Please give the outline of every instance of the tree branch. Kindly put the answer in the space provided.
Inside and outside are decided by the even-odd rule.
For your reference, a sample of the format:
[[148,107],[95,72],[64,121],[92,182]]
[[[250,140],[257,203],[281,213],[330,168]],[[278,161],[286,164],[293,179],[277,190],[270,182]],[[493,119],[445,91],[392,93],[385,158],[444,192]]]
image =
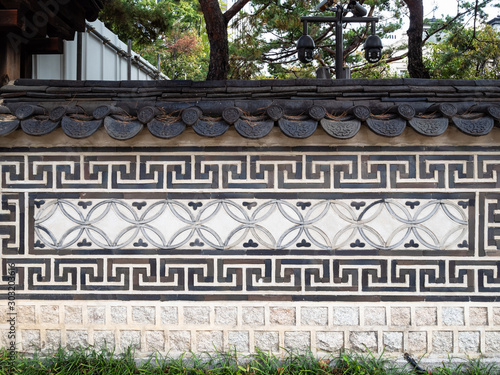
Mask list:
[[269,7],[272,2],[271,0],[269,1],[265,4],[254,14],[251,16],[254,17],[260,15],[263,11]]
[[389,63],[401,60],[407,57],[408,53],[403,53],[405,54],[393,57],[388,58],[376,64],[372,64],[367,62],[363,64],[356,66],[352,67],[351,70],[352,72],[361,71],[381,65],[385,63],[385,64],[389,64]]
[[224,18],[227,24],[250,0],[238,0],[234,5],[223,14]]
[[453,22],[461,16],[461,14],[457,14],[456,16],[449,21],[443,24],[442,26],[430,33],[426,31],[426,36],[423,40],[423,44],[424,44],[433,36],[441,31],[445,29]]
[[324,39],[328,36],[328,34],[334,30],[335,26],[334,22],[333,24],[332,22],[325,30],[322,34],[315,39],[315,43],[317,43]]
[[477,26],[476,26],[478,10],[478,0],[476,0],[475,3],[474,14],[473,33],[472,37],[469,42],[467,48],[466,46],[466,51],[472,49],[474,39],[476,39],[476,34]]
[[[476,19],[478,11],[477,10],[478,4],[477,0],[476,2],[476,6],[473,8],[469,8],[462,12],[458,13],[451,19],[447,22],[443,23],[443,25],[437,29],[430,33],[426,31],[426,36],[423,40],[423,44],[424,44],[434,35],[447,28],[448,26],[461,17],[469,13],[470,13],[473,9],[475,14],[474,16]],[[474,22],[475,24],[475,19]]]

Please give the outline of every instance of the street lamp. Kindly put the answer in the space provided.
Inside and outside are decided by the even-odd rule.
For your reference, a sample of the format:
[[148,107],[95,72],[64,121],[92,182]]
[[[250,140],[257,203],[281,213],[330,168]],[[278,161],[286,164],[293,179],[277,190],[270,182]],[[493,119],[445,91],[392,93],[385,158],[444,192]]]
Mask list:
[[[343,23],[364,23],[371,22],[372,30],[372,34],[368,37],[364,47],[365,49],[365,56],[369,63],[375,63],[381,59],[382,43],[379,37],[375,33],[375,23],[379,21],[379,17],[365,17],[367,13],[365,8],[355,0],[350,0],[346,7],[338,3],[334,9],[330,8],[336,0],[323,0],[317,7],[318,11],[335,10],[335,17],[301,17],[301,22],[303,22],[303,34],[299,39],[297,45],[299,60],[304,63],[308,63],[312,61],[313,57],[313,51],[315,47],[314,41],[308,34],[308,22],[317,23],[334,22],[336,30],[336,54],[335,58],[336,66],[336,79],[344,79],[346,76],[343,65]],[[343,17],[346,12],[351,12],[355,17]]]
[[366,16],[367,12],[365,8],[355,0],[351,0],[348,5],[348,9],[357,17],[362,17]]
[[366,60],[370,63],[374,63],[378,62],[381,58],[383,45],[381,40],[375,33],[375,22],[372,22],[371,29],[371,35],[367,39],[364,45],[365,52],[365,56]]
[[299,60],[303,63],[310,63],[313,59],[313,55],[315,44],[313,38],[307,34],[307,31],[305,31],[298,41],[297,46],[298,52],[298,56]]

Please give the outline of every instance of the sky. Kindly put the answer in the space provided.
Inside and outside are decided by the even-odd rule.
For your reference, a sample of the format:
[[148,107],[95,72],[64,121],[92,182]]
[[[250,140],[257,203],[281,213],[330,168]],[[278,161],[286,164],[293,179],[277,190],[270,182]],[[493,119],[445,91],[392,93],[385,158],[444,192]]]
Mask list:
[[[435,13],[436,19],[443,14],[456,14],[456,0],[423,0],[424,6],[424,14],[426,18],[432,18],[433,14],[432,9],[437,6]],[[493,18],[498,15],[500,15],[500,8],[494,8],[490,5],[487,9],[490,16]],[[229,6],[230,6],[236,2],[236,0],[226,0]],[[318,0],[319,4],[322,0]]]
[[[457,9],[456,0],[424,0],[424,16],[427,18],[432,18],[433,14],[432,10],[436,5],[437,9],[435,13],[436,18],[438,18],[443,14],[447,14],[452,15],[456,14]],[[495,8],[492,6],[488,6],[487,11],[491,19],[500,14],[500,8]]]
[[[431,18],[434,16],[439,19],[442,15],[455,15],[457,12],[457,4],[456,0],[423,0],[424,10],[424,18]],[[384,41],[384,45],[389,45],[400,40],[401,38],[405,36],[408,28],[409,20],[405,20],[402,28],[386,38]],[[488,6],[486,10],[489,15],[488,20],[500,15],[500,8],[495,8],[492,6]],[[433,11],[434,7],[437,10]]]

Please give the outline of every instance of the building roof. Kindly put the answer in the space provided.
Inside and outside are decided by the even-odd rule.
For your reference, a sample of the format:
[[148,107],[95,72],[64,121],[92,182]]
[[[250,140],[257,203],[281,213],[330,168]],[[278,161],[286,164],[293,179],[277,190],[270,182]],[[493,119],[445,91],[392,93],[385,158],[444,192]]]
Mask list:
[[496,25],[500,25],[500,16],[498,16],[496,17],[491,20],[486,23],[493,26]]
[[11,32],[19,35],[21,38],[35,41],[33,47],[40,43],[40,40],[53,37],[68,40],[72,40],[76,31],[85,31],[85,20],[93,21],[97,19],[98,14],[105,0],[67,0],[63,5],[61,1],[37,1],[15,0],[0,0],[0,13],[2,13],[4,20],[0,26],[0,31]]
[[141,132],[148,131],[158,138],[174,138],[190,127],[201,136],[212,137],[221,136],[232,126],[241,136],[252,139],[265,137],[276,126],[282,133],[293,138],[307,138],[321,127],[330,136],[340,139],[352,138],[363,127],[367,127],[376,134],[391,137],[399,136],[408,126],[422,135],[437,136],[444,134],[449,127],[454,127],[471,136],[487,135],[500,120],[500,80],[483,80],[477,81],[402,79],[374,80],[328,80],[312,79],[244,81],[60,81],[18,79],[15,84],[2,87],[0,93],[3,102],[0,106],[0,136],[16,131],[22,131],[30,135],[45,135],[60,127],[68,137],[87,138],[103,126],[110,137],[120,140],[131,139]]

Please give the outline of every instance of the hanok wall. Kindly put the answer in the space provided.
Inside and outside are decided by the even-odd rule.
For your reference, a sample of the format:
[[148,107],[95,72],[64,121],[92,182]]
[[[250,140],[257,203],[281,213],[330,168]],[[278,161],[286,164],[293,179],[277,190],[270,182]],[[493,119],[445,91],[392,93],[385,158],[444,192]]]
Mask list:
[[500,147],[500,81],[436,81],[402,80],[312,80],[197,82],[84,82],[19,80],[16,85],[3,87],[0,121],[1,264],[3,299],[0,308],[1,345],[7,346],[9,270],[15,269],[17,349],[27,351],[65,346],[105,345],[120,351],[132,344],[141,356],[157,351],[174,355],[190,351],[199,353],[234,348],[242,353],[310,349],[317,355],[345,350],[398,354],[407,351],[416,356],[488,356],[500,359]]

